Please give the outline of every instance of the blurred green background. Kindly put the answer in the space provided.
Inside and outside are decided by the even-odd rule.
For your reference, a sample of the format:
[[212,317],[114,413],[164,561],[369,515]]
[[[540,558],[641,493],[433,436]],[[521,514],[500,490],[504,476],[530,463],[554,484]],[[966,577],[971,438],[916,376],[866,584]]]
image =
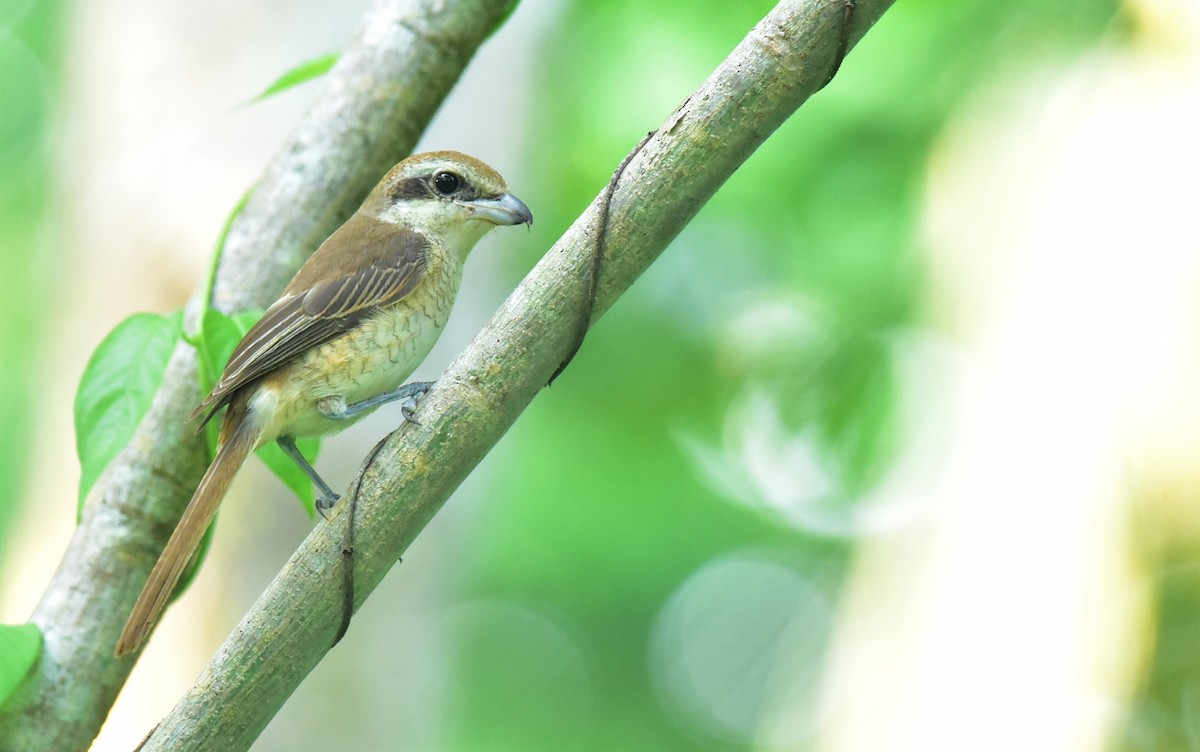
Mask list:
[[[1135,43],[1137,25],[1115,0],[1015,0],[1011,2],[908,0],[897,4],[851,53],[836,79],[772,136],[592,332],[570,369],[533,403],[501,448],[468,515],[454,518],[437,612],[429,614],[431,665],[395,665],[400,674],[424,672],[415,711],[398,709],[396,719],[363,710],[413,698],[330,669],[349,711],[330,699],[332,678],[314,677],[259,742],[262,749],[529,750],[818,749],[827,712],[820,697],[847,583],[864,537],[887,531],[917,512],[871,501],[906,445],[900,358],[913,337],[927,337],[932,312],[921,219],[930,164],[941,136],[983,90],[1022,72],[1052,71]],[[516,188],[538,219],[492,280],[502,297],[598,192],[624,154],[694,89],[772,6],[771,2],[576,0],[522,4],[508,27],[541,13],[535,58],[530,61]],[[0,12],[0,254],[0,485],[0,536],[11,536],[18,505],[43,503],[28,485],[37,372],[54,366],[39,348],[41,312],[63,304],[48,272],[64,259],[55,213],[71,198],[70,171],[57,164],[55,114],[72,106],[59,74],[71,3],[30,0]],[[1185,697],[1200,698],[1194,656],[1179,669],[1179,649],[1146,677],[1143,694],[1130,699],[1129,731],[1112,736],[1126,749],[1200,749]],[[1195,578],[1175,576],[1161,651],[1197,622]],[[255,68],[241,94],[280,72]],[[37,514],[72,514],[67,499]],[[492,101],[485,117],[504,119],[503,104]],[[410,558],[394,577],[410,576]]]
[[35,426],[30,397],[38,355],[41,307],[45,303],[58,250],[52,213],[53,103],[58,88],[63,39],[61,13],[65,10],[59,3],[6,3],[0,11],[0,87],[4,102],[0,110],[0,245],[0,405],[0,487],[10,490],[0,502],[0,537],[8,531],[24,480],[23,471],[29,459],[29,437]]

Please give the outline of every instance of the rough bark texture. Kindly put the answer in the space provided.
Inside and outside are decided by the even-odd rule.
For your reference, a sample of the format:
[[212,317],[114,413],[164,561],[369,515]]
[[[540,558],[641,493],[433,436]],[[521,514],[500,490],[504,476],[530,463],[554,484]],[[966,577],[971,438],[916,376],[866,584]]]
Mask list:
[[[326,78],[322,96],[257,185],[231,229],[213,293],[217,306],[226,310],[270,304],[308,254],[353,210],[381,175],[410,150],[480,44],[508,14],[516,0],[379,0],[369,13],[358,36]],[[114,659],[113,646],[132,604],[204,470],[207,452],[185,419],[200,398],[194,348],[181,344],[172,355],[163,385],[133,439],[97,482],[79,525],[48,588],[31,617],[44,636],[44,652],[30,676],[0,712],[0,750],[87,750],[133,665],[133,659]]]
[[[585,310],[586,280],[603,193],[558,241],[421,403],[417,425],[407,424],[387,438],[367,460],[355,492],[337,508],[328,524],[319,524],[223,646],[189,692],[149,738],[145,750],[246,750],[292,692],[335,642],[343,618],[344,567],[354,561],[355,607],[362,603],[446,499],[517,418],[572,348],[580,312]],[[661,127],[630,162],[613,196],[593,319],[601,315],[650,264],[716,190],[761,143],[823,83],[836,58],[844,5],[843,0],[783,0],[746,38],[702,86]],[[891,4],[891,0],[859,0],[847,41],[853,45]],[[353,557],[343,555],[352,540]]]

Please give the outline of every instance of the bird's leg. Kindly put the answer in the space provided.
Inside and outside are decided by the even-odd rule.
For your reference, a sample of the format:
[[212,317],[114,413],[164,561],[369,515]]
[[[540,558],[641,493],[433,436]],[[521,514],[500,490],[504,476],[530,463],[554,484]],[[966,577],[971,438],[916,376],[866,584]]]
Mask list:
[[[336,420],[350,419],[386,403],[401,400],[401,414],[408,422],[419,423],[414,417],[418,399],[428,392],[434,382],[413,382],[392,390],[349,405],[339,396],[322,399],[317,404],[317,408],[324,417]],[[305,458],[296,445],[293,437],[278,437],[277,442],[286,454],[293,459],[318,487],[322,492],[322,496],[315,501],[316,510],[323,515],[336,504],[340,498],[325,482]]]
[[434,382],[412,382],[392,390],[349,405],[339,399],[336,403],[332,401],[322,401],[317,407],[325,417],[337,420],[354,417],[363,412],[393,401],[401,400],[401,413],[406,420],[419,425],[415,417],[416,402],[429,391]]
[[315,502],[315,508],[324,517],[326,511],[334,507],[340,498],[328,485],[307,460],[297,446],[293,437],[287,436],[277,438],[277,443],[280,447],[310,478],[315,485],[321,490],[322,494]]

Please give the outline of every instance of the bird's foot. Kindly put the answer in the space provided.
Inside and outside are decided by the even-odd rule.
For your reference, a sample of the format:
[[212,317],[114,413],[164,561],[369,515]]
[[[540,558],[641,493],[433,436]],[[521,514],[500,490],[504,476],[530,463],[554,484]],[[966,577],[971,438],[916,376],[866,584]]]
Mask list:
[[340,495],[334,493],[330,493],[317,498],[314,504],[316,510],[324,519],[328,520],[328,511],[334,508],[340,500]]

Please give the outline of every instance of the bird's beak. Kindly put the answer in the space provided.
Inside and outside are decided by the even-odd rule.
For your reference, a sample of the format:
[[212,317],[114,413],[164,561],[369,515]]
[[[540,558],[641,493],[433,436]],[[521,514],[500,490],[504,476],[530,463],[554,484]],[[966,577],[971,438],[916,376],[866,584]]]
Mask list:
[[459,202],[464,206],[470,209],[475,217],[500,225],[532,224],[533,218],[530,210],[521,200],[508,192],[496,198],[480,198]]

